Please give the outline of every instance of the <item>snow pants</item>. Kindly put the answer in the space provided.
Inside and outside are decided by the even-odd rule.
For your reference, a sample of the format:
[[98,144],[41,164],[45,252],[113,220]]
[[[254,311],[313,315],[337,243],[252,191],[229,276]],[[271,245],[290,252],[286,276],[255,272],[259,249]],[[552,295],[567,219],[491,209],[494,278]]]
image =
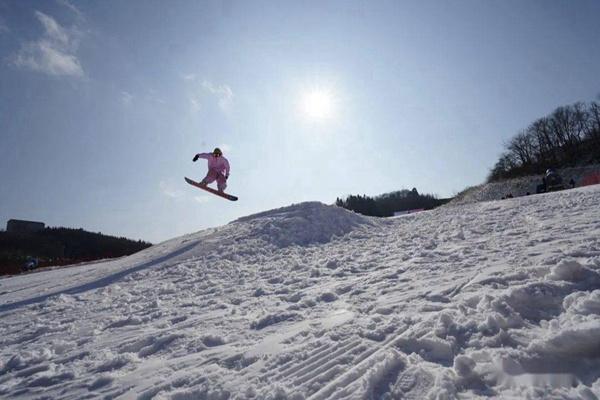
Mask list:
[[215,170],[209,170],[206,176],[202,181],[203,183],[208,184],[214,182],[216,179],[217,183],[217,187],[219,191],[223,191],[226,189],[227,185],[225,176],[222,173]]

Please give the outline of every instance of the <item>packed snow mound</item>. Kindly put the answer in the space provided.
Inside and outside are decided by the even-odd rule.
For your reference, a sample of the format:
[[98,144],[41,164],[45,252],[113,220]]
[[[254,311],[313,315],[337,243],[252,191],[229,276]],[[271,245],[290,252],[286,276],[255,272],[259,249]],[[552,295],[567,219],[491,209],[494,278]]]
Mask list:
[[[529,194],[536,194],[537,186],[542,183],[543,175],[532,175],[503,181],[488,183],[471,187],[458,194],[449,204],[453,205],[466,204],[484,201],[500,200],[510,194],[514,197],[520,197]],[[600,173],[600,165],[591,165],[591,166],[561,169],[557,171],[563,180],[565,187],[569,187],[569,182],[572,178],[577,187],[587,184],[589,177]]]
[[236,220],[233,224],[245,224],[250,228],[243,234],[248,237],[257,238],[280,247],[286,247],[292,245],[298,245],[303,246],[318,243],[327,243],[335,237],[340,237],[359,227],[374,224],[373,219],[361,215],[337,206],[324,204],[319,202],[306,202],[247,216]]

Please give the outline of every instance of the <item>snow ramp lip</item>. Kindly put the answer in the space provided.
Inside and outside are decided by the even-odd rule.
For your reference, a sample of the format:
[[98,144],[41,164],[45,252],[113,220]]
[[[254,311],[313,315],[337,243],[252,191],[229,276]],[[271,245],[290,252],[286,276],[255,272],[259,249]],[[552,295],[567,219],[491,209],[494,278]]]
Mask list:
[[374,224],[372,219],[334,205],[328,205],[318,202],[304,202],[243,217],[232,222],[232,224],[245,224],[248,228],[247,236],[257,237],[280,248],[295,245],[305,246],[313,244],[322,244],[331,241],[334,236],[342,236],[362,226],[370,226]]

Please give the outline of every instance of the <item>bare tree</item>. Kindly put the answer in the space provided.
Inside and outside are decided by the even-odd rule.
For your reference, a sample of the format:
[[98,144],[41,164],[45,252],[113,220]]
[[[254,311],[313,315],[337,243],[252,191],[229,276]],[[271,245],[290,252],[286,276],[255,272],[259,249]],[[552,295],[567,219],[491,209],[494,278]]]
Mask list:
[[502,154],[497,162],[490,172],[488,177],[488,181],[492,181],[504,179],[510,177],[510,172],[518,166],[518,163],[513,154],[507,151]]
[[589,125],[589,129],[586,136],[590,143],[593,153],[592,159],[596,159],[596,161],[600,161],[600,104],[596,102],[592,102],[588,110]]
[[527,128],[528,134],[534,138],[536,145],[537,152],[536,153],[536,162],[539,164],[543,164],[554,161],[554,154],[553,149],[555,148],[555,144],[553,140],[553,136],[551,134],[549,120],[544,117],[536,121]]
[[508,148],[509,152],[513,153],[521,167],[525,167],[526,168],[534,163],[536,153],[535,138],[526,131],[522,131],[510,140],[506,147]]
[[574,129],[574,136],[577,143],[581,143],[585,138],[590,128],[590,115],[584,103],[578,102],[572,106]]
[[505,151],[491,170],[488,177],[489,181],[518,176],[534,172],[541,172],[547,168],[584,163],[594,160],[600,161],[600,104],[594,101],[588,105],[580,102],[569,106],[559,107],[548,116],[536,120],[525,129],[505,143]]
[[591,102],[588,112],[589,124],[590,129],[588,132],[588,137],[596,140],[600,140],[600,104],[595,102]]
[[583,106],[580,102],[574,105],[559,107],[551,114],[550,119],[551,131],[557,141],[559,149],[562,150],[562,156],[560,161],[570,163],[575,161],[577,157],[577,150],[581,141],[583,132],[579,127],[577,114],[583,114]]

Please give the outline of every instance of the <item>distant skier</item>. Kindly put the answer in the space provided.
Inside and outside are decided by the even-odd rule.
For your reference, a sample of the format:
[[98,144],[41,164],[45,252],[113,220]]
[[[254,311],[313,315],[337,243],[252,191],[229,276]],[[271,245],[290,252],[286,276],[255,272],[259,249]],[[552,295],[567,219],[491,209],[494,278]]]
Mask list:
[[550,168],[551,169],[547,169],[544,179],[545,188],[546,192],[554,191],[559,190],[563,190],[564,188],[563,182],[561,177],[555,170]]
[[217,187],[219,192],[224,192],[227,186],[227,181],[230,171],[229,161],[223,156],[222,152],[219,148],[215,148],[212,153],[200,153],[195,155],[192,162],[196,162],[199,158],[208,159],[208,172],[204,179],[200,183],[200,185],[205,186],[217,180]]

